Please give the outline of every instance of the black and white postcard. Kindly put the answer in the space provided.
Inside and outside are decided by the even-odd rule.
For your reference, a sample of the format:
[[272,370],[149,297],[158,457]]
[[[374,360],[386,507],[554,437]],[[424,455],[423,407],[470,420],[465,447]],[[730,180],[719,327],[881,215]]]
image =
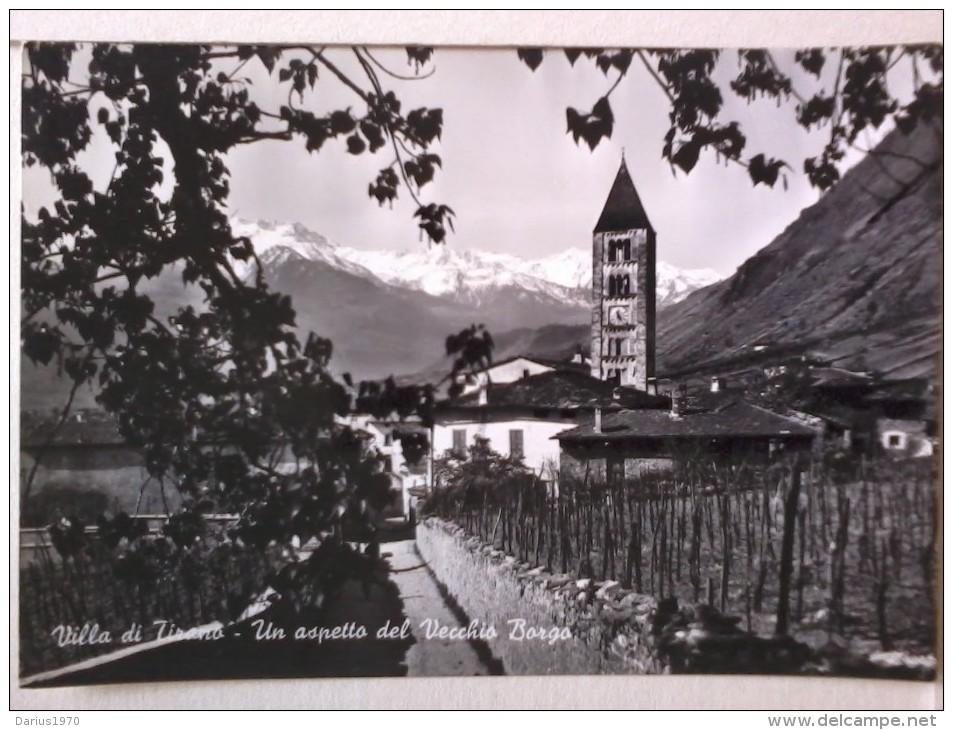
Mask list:
[[938,44],[715,48],[520,45],[487,49],[405,44],[70,42],[38,38],[23,45],[20,74],[20,380],[16,660],[21,688],[196,680],[577,675],[758,675],[933,682],[940,672],[939,440],[943,50]]

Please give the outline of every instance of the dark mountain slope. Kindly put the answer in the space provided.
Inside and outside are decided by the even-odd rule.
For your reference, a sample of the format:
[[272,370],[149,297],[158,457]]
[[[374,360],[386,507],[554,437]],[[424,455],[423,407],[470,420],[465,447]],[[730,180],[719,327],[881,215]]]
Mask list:
[[750,354],[753,344],[769,344],[769,348],[810,347],[822,349],[839,361],[865,362],[867,366],[897,378],[931,374],[936,364],[941,287],[942,147],[939,130],[923,127],[907,137],[895,131],[816,204],[807,209],[776,239],[740,267],[732,277],[696,292],[659,314],[657,337],[661,372],[670,375],[698,370],[712,370]]

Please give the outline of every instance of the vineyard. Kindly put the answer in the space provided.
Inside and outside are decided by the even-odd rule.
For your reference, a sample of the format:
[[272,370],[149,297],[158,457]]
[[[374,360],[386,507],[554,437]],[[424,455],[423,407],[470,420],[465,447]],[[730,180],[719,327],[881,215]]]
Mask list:
[[719,466],[689,459],[669,472],[652,473],[611,485],[588,478],[564,478],[556,491],[529,475],[508,471],[501,480],[471,478],[478,470],[472,463],[463,478],[449,481],[428,500],[427,508],[525,562],[600,580],[614,580],[641,593],[710,605],[742,618],[745,627],[759,633],[789,633],[817,645],[837,637],[873,649],[931,653],[935,647],[937,555],[937,469],[932,461],[816,457],[763,465]]

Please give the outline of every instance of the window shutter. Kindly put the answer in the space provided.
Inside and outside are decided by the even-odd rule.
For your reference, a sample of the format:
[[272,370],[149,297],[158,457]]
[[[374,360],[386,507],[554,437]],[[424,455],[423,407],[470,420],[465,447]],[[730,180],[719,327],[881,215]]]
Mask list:
[[514,429],[509,431],[510,449],[510,455],[515,458],[521,458],[524,456],[523,433],[522,429]]
[[453,451],[460,456],[466,456],[466,432],[463,428],[458,430],[453,430]]

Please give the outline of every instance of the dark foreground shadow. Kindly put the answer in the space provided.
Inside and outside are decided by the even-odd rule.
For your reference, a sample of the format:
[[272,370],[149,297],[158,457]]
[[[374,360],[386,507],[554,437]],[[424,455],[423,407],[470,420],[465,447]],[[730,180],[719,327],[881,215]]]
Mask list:
[[[327,630],[340,625],[342,639],[293,638],[296,626],[282,626],[286,638],[266,638],[266,629],[280,627],[268,612],[226,629],[225,637],[217,640],[183,640],[42,682],[30,684],[27,688],[121,683],[221,679],[281,678],[384,677],[406,676],[405,656],[414,639],[410,637],[377,638],[377,631],[385,625],[400,627],[404,620],[402,605],[393,583],[371,585],[366,596],[360,584],[351,581],[328,605],[321,623]],[[367,630],[366,638],[355,638],[358,625]],[[312,623],[300,627],[305,631],[315,628]]]

